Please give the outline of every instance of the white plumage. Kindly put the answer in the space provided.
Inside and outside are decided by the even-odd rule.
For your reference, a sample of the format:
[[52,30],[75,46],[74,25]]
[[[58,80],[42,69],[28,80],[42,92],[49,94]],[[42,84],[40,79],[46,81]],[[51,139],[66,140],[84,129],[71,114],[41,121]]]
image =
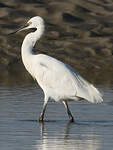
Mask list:
[[75,70],[68,65],[56,59],[46,55],[42,54],[35,55],[32,51],[32,49],[34,46],[37,40],[43,35],[44,31],[44,22],[42,18],[38,16],[31,18],[28,22],[24,27],[16,31],[20,31],[26,29],[34,28],[37,30],[34,32],[32,32],[28,34],[25,38],[23,42],[21,51],[22,55],[22,59],[25,66],[28,71],[37,81],[40,86],[43,90],[45,95],[44,102],[43,110],[40,116],[39,121],[43,121],[45,111],[47,103],[50,97],[56,101],[62,101],[64,104],[67,110],[70,120],[70,121],[74,121],[73,117],[69,109],[67,102],[69,100],[76,100],[85,99],[90,102],[95,103],[101,102],[103,101],[102,96],[98,90],[91,84],[87,81]]

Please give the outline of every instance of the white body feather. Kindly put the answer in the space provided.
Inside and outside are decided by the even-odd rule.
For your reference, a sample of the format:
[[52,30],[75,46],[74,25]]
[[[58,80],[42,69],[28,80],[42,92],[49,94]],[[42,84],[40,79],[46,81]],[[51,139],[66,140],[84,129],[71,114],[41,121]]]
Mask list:
[[88,100],[88,101],[93,103],[95,102],[97,103],[103,101],[102,97],[99,91],[91,84],[80,76],[80,75],[77,71],[73,69],[69,66],[56,59],[46,55],[41,54],[37,55],[35,55],[32,53],[32,49],[36,42],[42,35],[44,31],[44,24],[42,23],[43,24],[38,24],[38,26],[37,31],[34,32],[27,35],[24,40],[22,46],[22,59],[25,66],[29,73],[36,79],[40,86],[43,90],[46,97],[54,99],[55,101],[64,100],[70,100],[68,99],[78,100],[81,98]]

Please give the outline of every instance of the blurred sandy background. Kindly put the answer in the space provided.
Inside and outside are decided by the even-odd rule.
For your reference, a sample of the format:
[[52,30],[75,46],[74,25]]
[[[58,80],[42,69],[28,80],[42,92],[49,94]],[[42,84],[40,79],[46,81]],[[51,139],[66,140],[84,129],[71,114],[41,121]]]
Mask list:
[[20,53],[21,45],[25,35],[28,33],[23,32],[10,36],[3,36],[13,31],[28,21],[31,17],[39,15],[45,19],[46,26],[46,30],[45,34],[41,40],[36,44],[35,51],[37,53],[44,53],[52,56],[61,60],[75,68],[85,77],[92,82],[101,83],[109,83],[113,82],[113,0],[58,0],[0,0],[0,82],[4,82],[6,84],[15,81],[15,78],[24,81],[32,80],[28,73],[25,70],[21,61],[21,57]]

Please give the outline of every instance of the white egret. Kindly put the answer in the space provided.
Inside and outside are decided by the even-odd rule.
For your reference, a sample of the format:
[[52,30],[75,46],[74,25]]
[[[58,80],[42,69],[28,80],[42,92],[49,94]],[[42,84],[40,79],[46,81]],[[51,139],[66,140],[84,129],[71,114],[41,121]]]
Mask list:
[[68,100],[73,100],[78,101],[76,100],[84,99],[90,102],[95,103],[101,102],[103,101],[102,96],[98,90],[91,84],[87,81],[75,70],[68,65],[54,58],[47,55],[41,54],[35,55],[32,50],[37,40],[39,40],[43,34],[45,28],[44,21],[41,17],[37,16],[32,18],[24,25],[24,26],[17,30],[12,33],[15,33],[23,30],[30,29],[35,29],[35,31],[28,34],[26,36],[23,42],[21,49],[22,60],[24,65],[27,70],[38,83],[43,90],[44,94],[44,102],[42,112],[39,118],[39,121],[43,121],[46,108],[48,100],[50,99],[54,99],[55,101],[59,101],[63,102],[64,106],[65,106],[71,122],[75,121],[68,106]]

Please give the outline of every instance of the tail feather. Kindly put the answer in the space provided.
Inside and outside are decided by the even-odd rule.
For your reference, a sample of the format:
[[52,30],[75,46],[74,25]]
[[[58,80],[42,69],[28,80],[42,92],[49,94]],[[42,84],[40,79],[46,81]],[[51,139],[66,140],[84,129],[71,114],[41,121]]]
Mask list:
[[102,95],[99,91],[99,90],[95,88],[91,83],[88,87],[88,91],[89,91],[91,97],[90,101],[93,103],[101,103],[103,100]]
[[76,77],[78,84],[77,96],[81,97],[89,101],[90,102],[95,103],[99,103],[103,101],[102,95],[97,88],[96,88],[91,84],[83,78],[78,74],[76,74]]
[[99,103],[103,101],[102,95],[97,88],[95,88],[92,84],[87,81],[75,70],[68,65],[66,65],[69,70],[71,70],[72,74],[73,72],[74,77],[73,79],[76,91],[76,93],[75,97],[78,97],[78,99],[81,98],[85,99],[90,102],[95,103]]

